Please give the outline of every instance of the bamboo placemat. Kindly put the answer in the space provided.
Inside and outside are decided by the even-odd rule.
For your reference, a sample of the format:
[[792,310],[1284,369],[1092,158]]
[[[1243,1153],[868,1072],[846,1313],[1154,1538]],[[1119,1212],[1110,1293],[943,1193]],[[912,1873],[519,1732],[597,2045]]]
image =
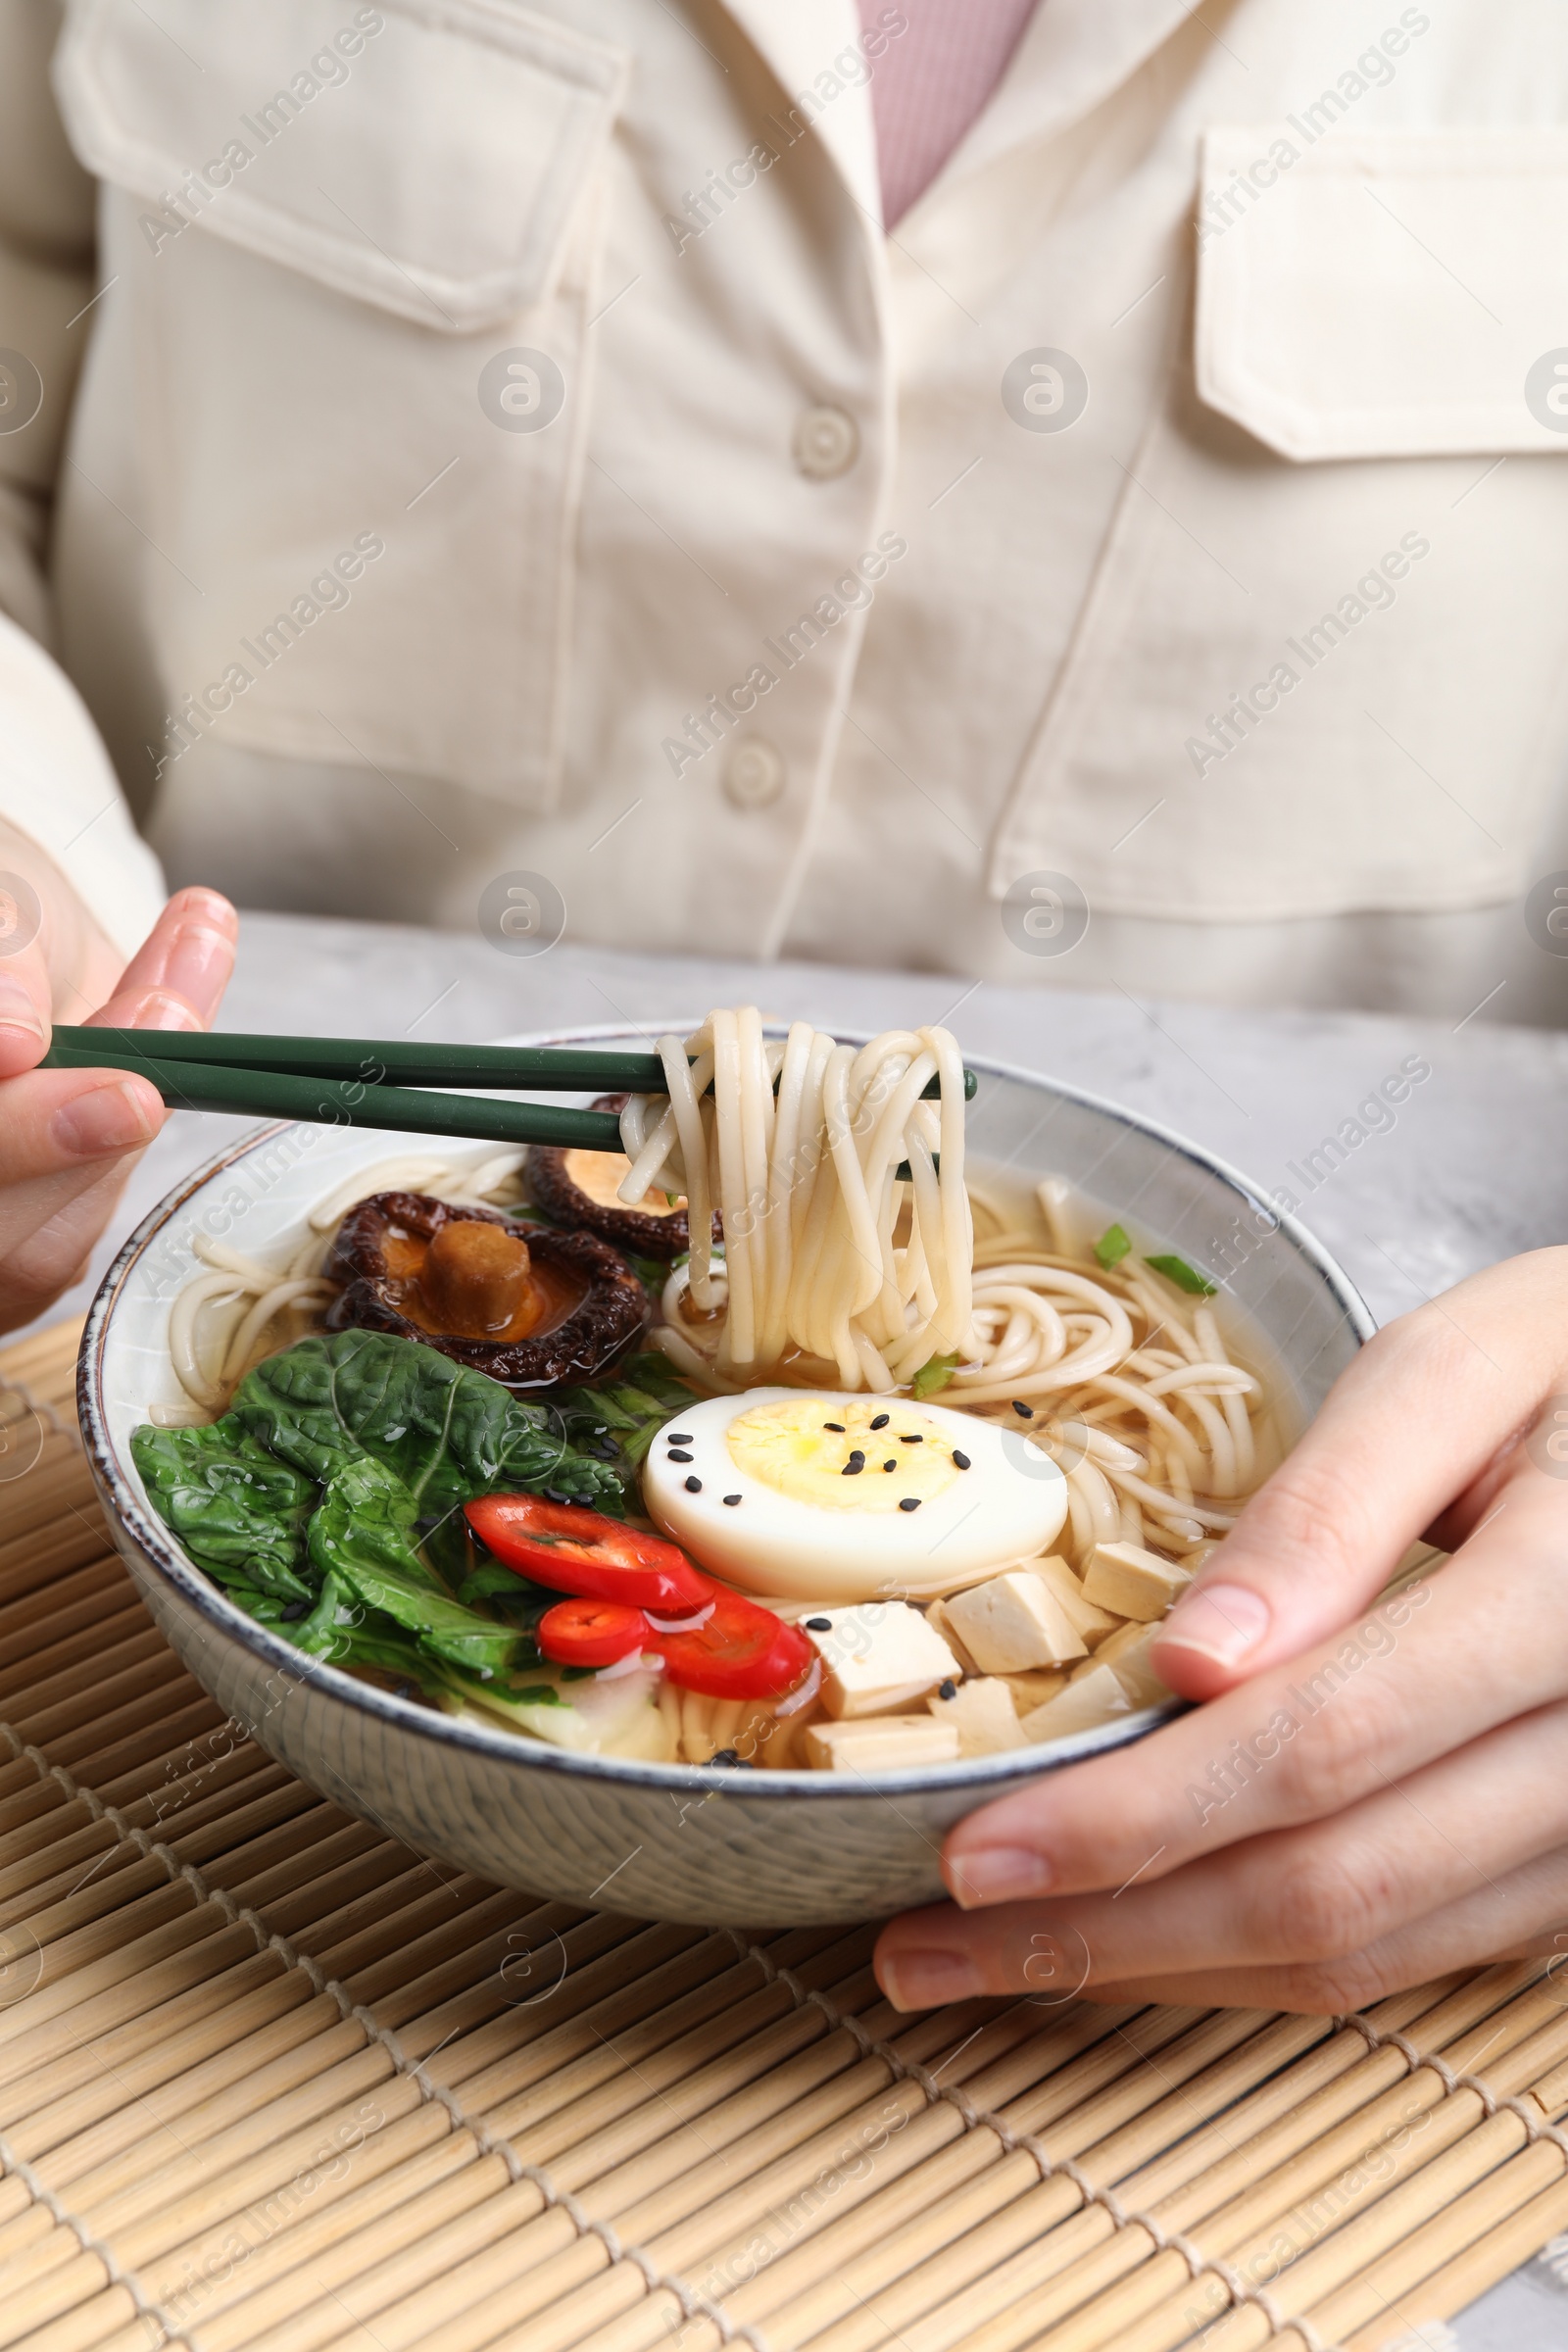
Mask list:
[[760,2352],[1171,2352],[1197,2338],[1225,2352],[1374,2352],[1457,2310],[1568,2225],[1568,2001],[1533,1963],[1446,1979],[1343,2021],[1234,2011],[988,2002],[902,2017],[877,1996],[868,1927],[752,1933],[645,1924],[496,1890],[419,1856],[315,1797],[220,1714],[156,1635],[110,1547],[76,1441],[71,1398],[75,1331],[56,1330],[0,1352],[0,2345],[34,2352],[706,2352],[739,2337]]

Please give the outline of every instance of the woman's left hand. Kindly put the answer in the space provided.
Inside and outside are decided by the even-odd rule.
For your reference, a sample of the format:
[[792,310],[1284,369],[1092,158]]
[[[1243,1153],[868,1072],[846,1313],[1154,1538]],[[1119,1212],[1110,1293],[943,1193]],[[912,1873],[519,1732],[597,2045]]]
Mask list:
[[[1054,1774],[967,1818],[948,1837],[943,1873],[956,1902],[905,1915],[883,1930],[875,1960],[883,1990],[903,2009],[989,1993],[1343,2012],[1448,1971],[1521,1953],[1568,1952],[1568,1249],[1550,1249],[1494,1267],[1385,1329],[1359,1353],[1290,1458],[1262,1488],[1169,1620],[1153,1664],[1174,1690],[1207,1703],[1136,1744]],[[1391,1601],[1376,1597],[1423,1532],[1454,1556]]]

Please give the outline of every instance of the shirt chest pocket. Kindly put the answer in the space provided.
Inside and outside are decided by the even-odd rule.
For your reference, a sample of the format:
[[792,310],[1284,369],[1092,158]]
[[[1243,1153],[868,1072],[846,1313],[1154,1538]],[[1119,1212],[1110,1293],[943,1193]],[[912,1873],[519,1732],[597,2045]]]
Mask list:
[[1568,247],[1568,131],[1556,128],[1356,131],[1291,117],[1289,128],[1212,130],[1204,145],[1192,338],[1131,465],[1071,645],[992,847],[996,894],[1031,869],[1059,868],[1107,911],[1220,920],[1484,904],[1515,891],[1562,763],[1564,613],[1568,613],[1568,340],[1560,257]]
[[161,0],[157,24],[131,0],[75,0],[56,67],[61,103],[77,155],[105,181],[102,349],[83,397],[119,401],[130,412],[133,516],[165,561],[148,564],[146,628],[172,707],[228,678],[218,726],[251,747],[336,761],[356,758],[451,780],[531,809],[553,805],[566,639],[569,555],[586,419],[584,339],[594,295],[608,143],[627,79],[626,54],[512,0],[269,0],[265,8],[215,9],[208,0]]

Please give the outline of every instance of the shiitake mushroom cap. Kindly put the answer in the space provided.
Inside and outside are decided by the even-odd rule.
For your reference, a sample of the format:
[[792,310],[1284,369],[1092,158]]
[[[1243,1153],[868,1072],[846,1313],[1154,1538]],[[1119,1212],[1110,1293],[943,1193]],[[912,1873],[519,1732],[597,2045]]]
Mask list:
[[[526,1185],[535,1203],[547,1214],[573,1228],[594,1233],[640,1256],[669,1261],[690,1250],[689,1219],[684,1207],[662,1216],[622,1203],[608,1204],[587,1195],[567,1172],[572,1153],[564,1147],[530,1146],[525,1162]],[[628,1098],[622,1093],[599,1098],[591,1106],[598,1111],[619,1112]],[[713,1239],[716,1244],[722,1236],[716,1215],[713,1220]]]
[[[368,1197],[352,1207],[342,1221],[322,1271],[343,1286],[326,1318],[328,1329],[373,1328],[430,1346],[514,1390],[535,1390],[593,1381],[642,1334],[651,1306],[641,1281],[617,1250],[595,1233],[560,1229],[413,1193],[387,1192]],[[504,1228],[524,1240],[535,1259],[584,1286],[580,1301],[555,1325],[512,1341],[436,1333],[402,1310],[403,1280],[389,1268],[385,1245],[392,1227],[426,1245],[454,1221],[474,1221]]]

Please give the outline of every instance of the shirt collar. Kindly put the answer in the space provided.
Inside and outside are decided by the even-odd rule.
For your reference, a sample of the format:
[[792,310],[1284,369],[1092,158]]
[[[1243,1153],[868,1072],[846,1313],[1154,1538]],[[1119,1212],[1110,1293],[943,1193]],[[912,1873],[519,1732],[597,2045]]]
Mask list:
[[1129,78],[1167,39],[1195,15],[1202,0],[1041,0],[998,90],[911,212],[916,214],[934,189],[944,189],[1013,148],[1051,135],[1081,120]]
[[[859,20],[853,0],[724,0],[729,14],[781,82],[787,103],[772,111],[785,117],[793,106],[804,121],[808,119],[855,201],[877,229],[882,220],[868,78],[856,82],[853,75],[866,74]],[[848,74],[837,71],[834,61],[848,52]],[[809,97],[809,106],[797,103],[804,94]]]

